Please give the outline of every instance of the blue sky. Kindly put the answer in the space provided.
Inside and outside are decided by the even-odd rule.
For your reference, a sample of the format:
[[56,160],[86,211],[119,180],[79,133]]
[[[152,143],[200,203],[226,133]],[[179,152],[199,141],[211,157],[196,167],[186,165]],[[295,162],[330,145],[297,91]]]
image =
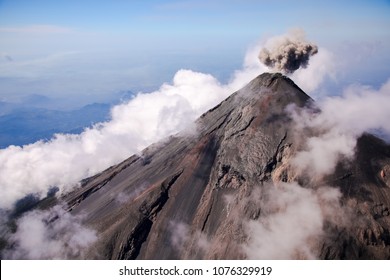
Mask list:
[[240,68],[247,48],[265,37],[284,33],[295,26],[305,30],[308,39],[331,51],[342,60],[351,62],[351,68],[343,71],[346,83],[361,82],[378,86],[388,79],[390,68],[390,1],[290,1],[234,0],[230,1],[214,0],[180,1],[134,1],[126,0],[96,1],[0,0],[0,100],[12,100],[24,95],[35,94],[72,98],[87,102],[95,99],[98,101],[121,90],[148,90],[156,88],[164,82],[168,82],[180,67],[213,74],[222,81],[227,80],[234,70]]

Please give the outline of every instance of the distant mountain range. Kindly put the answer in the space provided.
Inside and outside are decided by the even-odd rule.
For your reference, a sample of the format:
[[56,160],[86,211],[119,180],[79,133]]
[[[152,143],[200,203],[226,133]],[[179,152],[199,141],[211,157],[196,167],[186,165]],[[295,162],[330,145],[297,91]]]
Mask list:
[[111,106],[110,104],[95,103],[87,105],[79,109],[67,111],[54,110],[41,108],[22,108],[14,108],[11,104],[2,102],[0,105],[0,111],[6,113],[0,116],[0,148],[5,148],[10,145],[23,145],[35,142],[42,139],[47,140],[51,138],[56,133],[80,133],[84,128],[103,121],[108,120]]
[[31,94],[9,101],[0,101],[0,150],[12,145],[20,146],[33,143],[39,140],[48,140],[52,138],[54,133],[78,133],[82,132],[84,128],[89,127],[94,124],[108,120],[110,116],[110,111],[111,107],[130,99],[135,95],[130,91],[121,91],[109,98],[100,102],[95,102],[90,104],[75,106],[74,101],[65,99],[55,99],[39,94]]

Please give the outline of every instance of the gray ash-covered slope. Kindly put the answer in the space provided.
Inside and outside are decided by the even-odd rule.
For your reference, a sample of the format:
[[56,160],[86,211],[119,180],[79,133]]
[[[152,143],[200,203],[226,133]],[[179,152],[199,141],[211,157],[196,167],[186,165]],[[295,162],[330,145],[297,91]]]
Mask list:
[[[196,131],[182,133],[150,147],[143,151],[142,156],[133,156],[120,164],[82,182],[82,187],[65,197],[70,212],[86,214],[85,224],[97,230],[100,240],[88,251],[87,258],[120,259],[242,259],[247,257],[241,247],[248,239],[244,229],[244,221],[258,220],[262,214],[262,205],[249,199],[255,188],[267,188],[274,182],[299,180],[304,185],[306,178],[299,178],[290,167],[289,161],[302,143],[297,136],[286,108],[292,103],[298,108],[311,105],[313,100],[289,79],[282,75],[265,73],[253,80],[249,84],[203,115],[196,121]],[[324,178],[326,184],[341,188],[342,203],[349,206],[357,217],[362,217],[362,226],[345,228],[332,225],[323,230],[328,236],[317,244],[318,258],[346,259],[371,258],[389,259],[390,238],[389,229],[390,180],[384,175],[390,167],[390,147],[374,136],[366,134],[359,139],[357,147],[357,159],[347,164],[339,163],[335,173]],[[202,239],[207,240],[207,244],[202,246]]]

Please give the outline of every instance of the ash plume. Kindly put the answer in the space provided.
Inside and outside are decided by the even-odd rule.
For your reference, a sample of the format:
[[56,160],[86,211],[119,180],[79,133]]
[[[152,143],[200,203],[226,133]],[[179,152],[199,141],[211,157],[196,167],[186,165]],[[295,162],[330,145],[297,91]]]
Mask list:
[[264,64],[272,69],[288,74],[292,73],[300,68],[306,68],[309,62],[310,57],[318,53],[318,46],[305,40],[304,32],[300,30],[295,30],[283,36],[271,38],[261,50],[259,54],[259,60]]

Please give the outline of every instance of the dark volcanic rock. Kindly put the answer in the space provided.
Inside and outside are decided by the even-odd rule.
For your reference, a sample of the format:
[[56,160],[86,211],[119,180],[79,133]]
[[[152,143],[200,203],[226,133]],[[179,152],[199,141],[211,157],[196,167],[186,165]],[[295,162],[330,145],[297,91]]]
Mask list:
[[[242,89],[200,117],[196,123],[197,132],[187,132],[169,138],[144,150],[141,156],[134,156],[120,164],[82,182],[82,187],[64,198],[72,212],[88,214],[85,223],[99,232],[99,242],[89,250],[88,258],[119,259],[241,259],[246,257],[241,248],[247,239],[243,226],[244,220],[257,220],[262,214],[261,206],[249,199],[254,189],[267,187],[267,182],[302,180],[289,166],[289,160],[302,143],[298,142],[291,120],[286,111],[287,105],[294,104],[298,107],[311,106],[312,100],[289,79],[279,74],[266,74],[259,76]],[[389,254],[390,150],[388,145],[371,135],[365,135],[359,139],[357,147],[357,159],[348,164],[339,164],[335,173],[323,179],[327,185],[339,186],[343,195],[342,202],[362,222],[347,228],[330,225],[325,229],[327,237],[317,245],[320,258],[389,258]],[[207,245],[201,245],[206,240]]]

